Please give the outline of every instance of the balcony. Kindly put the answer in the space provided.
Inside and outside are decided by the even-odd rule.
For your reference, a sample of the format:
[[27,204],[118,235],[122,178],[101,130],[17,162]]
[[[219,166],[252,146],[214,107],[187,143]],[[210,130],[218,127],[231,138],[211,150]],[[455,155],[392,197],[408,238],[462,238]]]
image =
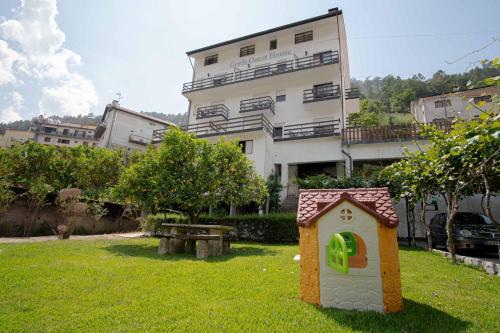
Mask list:
[[319,54],[276,63],[269,65],[243,70],[236,69],[233,73],[226,74],[197,80],[183,84],[183,88],[182,92],[184,93],[226,85],[276,75],[312,68],[332,64],[339,63],[339,56],[338,51],[328,51]]
[[319,87],[311,89],[303,90],[303,103],[307,103],[316,102],[327,100],[336,99],[340,98],[340,85],[331,85],[329,86]]
[[352,88],[350,89],[345,89],[345,99],[355,99],[360,97],[360,93],[358,88]]
[[288,125],[283,127],[274,127],[274,140],[279,141],[296,140],[301,139],[314,138],[330,136],[337,136],[341,134],[340,127],[340,120],[336,120],[326,121],[306,123],[292,125]]
[[[424,140],[426,139],[422,132],[424,124],[409,124],[405,125],[375,126],[368,127],[354,126],[346,127],[343,131],[342,135],[344,144],[363,144],[372,143],[393,142],[417,140]],[[451,128],[451,122],[440,122],[426,125],[434,125],[436,128],[445,132],[449,132]]]
[[39,133],[43,135],[57,136],[61,137],[74,138],[89,140],[97,140],[99,139],[95,138],[94,134],[89,134],[81,132],[76,133],[74,132],[54,131],[36,131]]
[[265,96],[267,97],[263,97],[248,99],[240,101],[240,113],[256,111],[270,110],[274,115],[274,107],[275,103],[273,99],[269,96]]
[[146,146],[147,144],[151,143],[151,139],[138,135],[134,134],[130,134],[129,137],[129,142],[137,144]]
[[205,107],[201,107],[197,108],[196,120],[197,119],[201,119],[215,117],[219,117],[219,116],[225,119],[226,121],[229,117],[229,109],[223,104],[216,104],[218,105],[213,105]]

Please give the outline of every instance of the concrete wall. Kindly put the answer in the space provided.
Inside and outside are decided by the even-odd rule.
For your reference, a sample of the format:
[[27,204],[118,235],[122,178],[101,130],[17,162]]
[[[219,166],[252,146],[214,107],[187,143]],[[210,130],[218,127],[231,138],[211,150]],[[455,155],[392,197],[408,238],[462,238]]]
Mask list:
[[[320,273],[320,299],[322,307],[333,307],[347,309],[384,311],[382,284],[380,272],[380,262],[378,233],[377,231],[378,223],[375,218],[348,202],[343,202],[323,216],[318,222],[318,238]],[[333,233],[352,232],[360,236],[364,241],[366,246],[367,266],[363,268],[349,268],[347,276],[330,268],[327,263],[327,248]],[[353,218],[350,222],[345,222],[340,219],[340,212],[344,209],[351,209]]]

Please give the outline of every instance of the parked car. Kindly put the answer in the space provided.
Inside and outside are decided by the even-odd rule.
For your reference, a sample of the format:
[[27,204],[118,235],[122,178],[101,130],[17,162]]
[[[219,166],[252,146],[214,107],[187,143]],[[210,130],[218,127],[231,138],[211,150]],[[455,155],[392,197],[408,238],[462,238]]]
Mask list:
[[[482,252],[495,253],[499,252],[500,240],[500,228],[488,217],[482,214],[466,212],[458,212],[455,217],[453,223],[453,234],[455,242],[455,247],[457,251],[464,250],[477,250]],[[430,220],[430,229],[433,246],[438,247],[446,247],[447,236],[445,228],[447,213],[438,213]]]

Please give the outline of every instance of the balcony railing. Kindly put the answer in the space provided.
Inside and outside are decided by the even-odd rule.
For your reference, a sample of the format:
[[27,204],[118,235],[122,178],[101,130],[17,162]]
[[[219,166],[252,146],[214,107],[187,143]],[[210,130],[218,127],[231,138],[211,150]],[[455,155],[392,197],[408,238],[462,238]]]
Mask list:
[[151,139],[138,135],[134,134],[130,134],[129,137],[129,142],[141,145],[146,145],[150,143],[151,143]]
[[218,117],[219,116],[225,119],[226,121],[229,117],[229,111],[227,107],[223,104],[216,104],[218,105],[214,105],[203,107],[201,107],[197,108],[197,113],[196,118],[199,119],[214,117]]
[[355,99],[360,97],[360,93],[358,88],[351,88],[349,89],[345,89],[345,99]]
[[334,85],[332,86],[324,87],[309,89],[303,91],[303,103],[308,103],[321,101],[340,98],[340,85]]
[[248,99],[240,101],[240,113],[255,111],[270,110],[274,115],[274,104],[275,106],[274,100],[269,96],[265,96],[267,97],[263,97]]
[[[336,120],[316,122],[274,127],[271,123],[263,114],[257,115],[234,118],[227,120],[210,121],[181,127],[182,130],[195,134],[198,137],[203,137],[218,136],[237,133],[263,130],[272,137],[276,141],[284,141],[340,135],[340,120]],[[154,130],[152,142],[156,143],[160,142],[163,138],[164,133],[169,129]]]
[[[407,141],[416,140],[422,140],[426,139],[423,133],[423,124],[408,124],[406,125],[376,126],[367,127],[355,126],[346,127],[343,131],[343,143],[350,144],[377,143],[384,142]],[[449,132],[451,128],[451,123],[447,122],[441,122],[428,125],[433,125],[438,129],[447,132]]]
[[329,121],[325,121],[298,124],[294,125],[289,125],[282,127],[274,127],[274,140],[277,141],[296,140],[301,139],[322,137],[329,136],[336,136],[341,134],[340,127],[340,120],[333,120]]
[[339,56],[338,51],[329,51],[319,54],[276,63],[274,64],[242,70],[235,69],[234,73],[230,73],[197,80],[183,84],[183,93],[210,88],[240,82],[296,71],[326,65],[337,63],[339,62]]
[[56,136],[72,138],[76,138],[90,140],[97,140],[94,135],[95,134],[80,133],[68,132],[66,133],[62,131],[37,131],[39,134],[46,135]]

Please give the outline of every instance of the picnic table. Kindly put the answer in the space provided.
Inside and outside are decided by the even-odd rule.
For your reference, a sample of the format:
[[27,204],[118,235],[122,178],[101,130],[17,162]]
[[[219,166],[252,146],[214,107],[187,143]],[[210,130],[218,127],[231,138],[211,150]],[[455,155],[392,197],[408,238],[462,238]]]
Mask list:
[[224,234],[234,229],[232,227],[221,225],[182,224],[170,223],[163,223],[160,225],[164,228],[164,232],[158,235],[160,242],[158,252],[161,255],[168,254],[183,253],[187,251],[193,251],[196,247],[196,254],[197,258],[205,258],[211,256],[218,256],[227,254],[229,252],[230,244],[229,240],[224,239]]

